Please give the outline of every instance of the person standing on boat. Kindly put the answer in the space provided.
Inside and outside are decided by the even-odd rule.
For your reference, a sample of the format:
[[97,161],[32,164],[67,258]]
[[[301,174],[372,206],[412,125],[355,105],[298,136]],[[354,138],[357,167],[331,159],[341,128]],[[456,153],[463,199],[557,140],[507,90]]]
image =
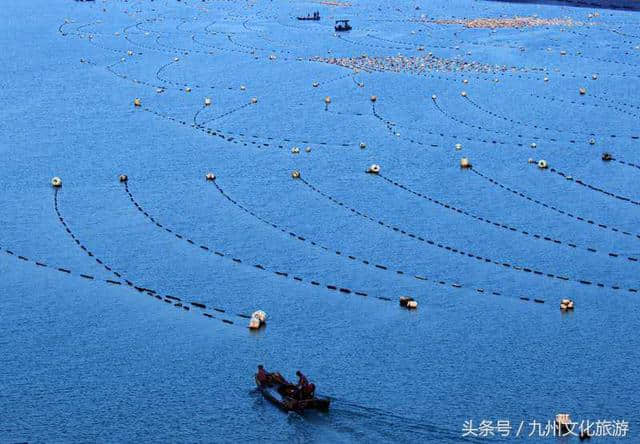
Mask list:
[[271,375],[264,369],[263,365],[258,365],[257,379],[261,384],[265,384],[269,382],[270,381],[270,377]]
[[296,370],[296,374],[298,377],[298,383],[297,385],[298,389],[301,389],[305,387],[309,384],[308,380],[304,374],[302,374],[302,372],[298,370],[297,372]]

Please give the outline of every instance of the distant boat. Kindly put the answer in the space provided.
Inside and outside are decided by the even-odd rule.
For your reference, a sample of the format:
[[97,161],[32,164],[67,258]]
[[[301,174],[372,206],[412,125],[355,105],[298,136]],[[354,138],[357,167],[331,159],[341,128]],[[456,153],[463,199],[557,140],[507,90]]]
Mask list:
[[320,19],[320,15],[318,11],[315,11],[312,15],[302,16],[298,16],[297,19],[300,20],[304,20],[319,21]]
[[334,27],[335,31],[339,32],[348,31],[352,29],[352,28],[349,24],[349,20],[336,20],[335,25]]

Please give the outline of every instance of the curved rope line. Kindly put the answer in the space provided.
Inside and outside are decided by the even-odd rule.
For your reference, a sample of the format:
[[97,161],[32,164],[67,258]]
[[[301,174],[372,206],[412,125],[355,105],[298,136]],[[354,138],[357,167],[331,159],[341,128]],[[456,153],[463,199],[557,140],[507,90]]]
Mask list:
[[[375,270],[377,272],[381,271],[393,273],[393,267],[363,258],[359,258],[355,255],[346,253],[341,250],[336,250],[306,237],[300,235],[292,231],[292,229],[278,225],[273,222],[266,219],[238,202],[224,191],[216,179],[214,184],[219,193],[232,204],[250,216],[273,229],[282,233],[286,236],[319,249],[328,254],[332,253],[340,257],[351,261],[360,263]],[[481,294],[485,294],[485,289],[468,284],[463,284],[456,282],[447,282],[438,277],[427,278],[423,275],[417,274],[399,269],[395,270],[396,275],[403,276],[412,280],[416,280],[422,282],[430,282],[434,285],[439,285],[459,289],[464,288],[470,291],[474,291]],[[545,303],[542,299],[526,296],[519,299],[527,301],[532,300],[538,303]],[[486,293],[497,296],[502,296],[502,293],[494,290],[486,290]]]
[[[550,273],[519,265],[512,264],[505,261],[501,261],[481,256],[477,254],[465,251],[413,233],[379,219],[374,218],[344,203],[325,193],[301,177],[299,180],[308,188],[333,203],[368,221],[381,226],[395,233],[411,239],[415,241],[419,241],[460,256],[475,259],[482,263],[489,263],[496,266],[545,278],[548,278],[565,282],[573,282],[585,285],[594,285],[601,288],[606,288],[616,290],[622,289],[619,285],[612,285],[595,282],[580,278],[574,278],[567,276]],[[628,291],[637,292],[637,289],[628,289]]]
[[[124,189],[129,198],[132,203],[141,214],[154,225],[167,233],[184,242],[204,252],[215,255],[233,263],[248,268],[252,268],[271,275],[284,278],[291,282],[301,283],[315,287],[322,288],[330,292],[350,295],[365,296],[369,296],[369,293],[362,291],[355,291],[343,286],[323,283],[315,280],[307,280],[288,272],[282,271],[270,266],[266,266],[262,264],[251,264],[227,252],[223,252],[219,251],[214,248],[204,244],[200,244],[191,239],[187,236],[181,234],[159,222],[144,209],[137,201],[129,189],[128,182],[124,182]],[[390,301],[390,299],[380,296],[375,296],[374,298],[385,301]]]
[[[182,302],[182,299],[175,296],[168,295],[162,296],[156,291],[150,288],[136,284],[130,280],[124,277],[122,273],[116,271],[97,256],[83,244],[77,236],[73,232],[63,217],[59,208],[59,204],[58,199],[59,189],[55,189],[54,194],[54,208],[59,221],[67,233],[73,240],[88,256],[92,258],[107,271],[115,276],[119,280],[107,280],[107,282],[113,285],[122,285],[122,281],[129,288],[148,295],[171,304],[178,308],[182,307],[185,310],[189,310],[189,306]],[[219,318],[209,313],[204,313],[206,317],[219,320],[223,323],[233,325],[233,321],[227,319]],[[188,302],[193,306],[203,309],[205,309],[207,305],[197,302]],[[247,318],[248,315],[238,314],[239,317]],[[222,310],[223,313],[227,311]]]

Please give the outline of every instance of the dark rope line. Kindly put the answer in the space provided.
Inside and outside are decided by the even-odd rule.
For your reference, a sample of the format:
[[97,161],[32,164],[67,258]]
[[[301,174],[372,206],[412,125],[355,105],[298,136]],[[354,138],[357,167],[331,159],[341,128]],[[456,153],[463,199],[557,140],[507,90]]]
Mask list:
[[[336,250],[306,237],[300,235],[292,231],[292,229],[278,225],[260,216],[250,209],[241,204],[230,196],[221,188],[216,178],[214,184],[220,194],[235,206],[244,212],[273,229],[282,233],[286,236],[296,240],[320,249],[329,254],[333,253],[341,258],[360,263],[371,268],[377,272],[388,272],[414,280],[422,282],[429,282],[434,285],[446,286],[451,288],[471,290],[481,294],[485,293],[502,297],[502,293],[492,290],[487,290],[467,284],[461,284],[457,282],[447,282],[438,277],[428,278],[423,275],[416,274],[398,269],[394,270],[393,267],[367,259],[359,258],[355,255],[346,253],[341,250]],[[539,303],[544,303],[543,299],[528,297],[522,300],[532,300]]]
[[[543,96],[535,93],[529,93],[530,96],[540,99],[545,100],[552,102],[567,103],[573,105],[598,107],[603,106],[607,108],[612,109],[621,113],[627,116],[631,116],[640,119],[640,115],[632,113],[615,105],[602,104],[594,103],[588,103],[584,101],[577,102],[579,101],[565,99],[554,97]],[[637,136],[630,136],[636,140]]]
[[[580,179],[577,179],[570,175],[549,166],[548,171],[560,176],[570,182],[575,183],[598,193],[638,206],[640,206],[640,201],[634,200],[628,197],[613,193],[604,189],[585,182]],[[535,163],[530,164],[535,166]]]
[[638,169],[640,169],[640,165],[620,159],[616,157],[612,157],[611,160],[615,162],[620,164]]
[[[157,299],[162,300],[184,310],[189,310],[189,306],[184,304],[190,304],[203,309],[207,308],[204,304],[196,302],[182,302],[182,299],[174,296],[168,295],[163,296],[156,291],[148,287],[137,284],[126,278],[123,274],[116,271],[87,248],[72,231],[61,214],[59,207],[58,198],[59,189],[55,189],[54,194],[54,208],[60,222],[68,234],[74,241],[88,256],[92,258],[107,271],[115,276],[118,280],[107,279],[106,282],[113,285],[121,285],[125,284],[125,287],[136,290],[141,293],[144,293]],[[215,319],[219,320],[224,323],[234,325],[233,321],[217,317],[207,313],[206,316]],[[245,318],[249,315],[235,315]],[[226,314],[226,309],[221,311]]]
[[456,213],[461,214],[494,227],[504,229],[504,230],[520,234],[532,239],[543,240],[548,242],[553,245],[560,245],[574,249],[578,248],[586,252],[604,254],[609,258],[625,258],[633,262],[638,262],[640,259],[633,257],[627,257],[620,253],[610,252],[608,253],[599,251],[595,248],[587,246],[580,246],[574,243],[566,241],[562,241],[549,235],[533,233],[504,223],[491,220],[485,217],[479,216],[464,209],[458,208],[446,202],[441,201],[414,190],[396,181],[378,173],[381,178],[388,183],[409,193],[447,209]]
[[[327,199],[333,203],[352,213],[373,223],[381,226],[403,236],[438,248],[460,256],[475,259],[482,263],[489,263],[496,266],[545,278],[567,282],[574,282],[586,285],[594,285],[599,287],[617,290],[622,289],[618,284],[612,285],[593,282],[585,279],[577,278],[545,272],[528,267],[512,264],[508,262],[488,258],[469,252],[420,236],[381,220],[372,217],[344,203],[325,193],[301,177],[300,182],[306,185],[311,190]],[[632,292],[637,292],[637,289],[627,289]]]
[[640,240],[640,234],[634,233],[609,225],[589,219],[589,218],[580,216],[534,198],[522,192],[501,183],[485,174],[480,172],[475,167],[470,170],[480,177],[498,187],[531,202],[563,215],[572,219],[577,220],[595,227],[626,235]]
[[[579,136],[584,136],[584,133],[568,130],[562,130],[554,128],[542,127],[536,124],[531,124],[507,117],[494,112],[483,107],[467,96],[465,96],[466,101],[477,109],[487,114],[510,123],[540,130],[557,132],[562,134],[567,133],[573,134]],[[621,137],[628,137],[635,140],[640,139],[640,136],[634,135],[630,135],[618,136],[614,134],[608,136],[612,138]],[[596,136],[596,133],[588,133],[587,136]]]
[[[394,130],[394,126],[400,126],[403,128],[419,130],[417,128],[413,128],[402,126],[383,117],[377,110],[376,103],[372,103],[372,113],[378,120],[384,124],[391,135],[417,145],[429,148],[435,148],[442,147],[445,146],[437,143],[428,143],[408,137],[403,136]],[[525,147],[524,143],[520,142],[513,144],[508,144],[507,142],[497,139],[478,139],[468,136],[458,136],[441,132],[437,133],[425,128],[420,128],[420,131],[427,134],[438,137],[447,137],[456,140],[464,140],[474,142],[481,142],[486,144],[499,145],[516,145],[520,147]]]
[[268,137],[253,135],[248,135],[240,132],[224,131],[200,125],[195,125],[179,119],[151,109],[147,107],[142,107],[141,110],[150,113],[166,120],[169,120],[186,126],[187,125],[193,128],[211,136],[216,136],[221,139],[231,143],[247,146],[250,144],[260,147],[269,147],[286,148],[283,143],[329,146],[348,147],[357,145],[353,143],[325,142],[320,142],[305,140],[295,140],[288,138],[284,138],[277,140],[273,137]]
[[[187,243],[201,251],[212,254],[238,265],[268,273],[273,276],[283,277],[291,282],[302,283],[327,290],[334,293],[338,293],[346,295],[369,296],[369,292],[351,290],[350,288],[344,286],[322,283],[315,280],[306,280],[292,273],[282,271],[270,266],[266,266],[262,264],[251,264],[227,252],[222,252],[214,248],[204,244],[200,244],[185,235],[181,234],[159,222],[144,209],[137,201],[129,189],[128,182],[124,182],[124,189],[132,203],[141,214],[158,228],[180,240]],[[387,301],[391,299],[378,296],[376,299]]]

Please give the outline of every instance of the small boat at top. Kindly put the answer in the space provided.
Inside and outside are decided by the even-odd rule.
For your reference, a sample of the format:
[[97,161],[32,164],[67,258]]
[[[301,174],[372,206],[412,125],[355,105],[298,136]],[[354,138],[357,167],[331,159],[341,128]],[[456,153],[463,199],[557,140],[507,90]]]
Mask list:
[[320,19],[320,15],[318,11],[314,11],[312,15],[302,16],[298,16],[297,19],[300,20],[304,20],[319,21]]
[[308,399],[299,399],[297,395],[298,391],[297,387],[287,381],[278,373],[273,373],[268,381],[261,382],[255,373],[255,381],[264,398],[285,412],[293,411],[301,413],[307,410],[311,410],[328,411],[330,404],[330,398],[314,396]]
[[344,19],[342,20],[336,20],[335,23],[334,30],[338,32],[348,31],[352,29],[351,25],[349,24],[349,20]]

